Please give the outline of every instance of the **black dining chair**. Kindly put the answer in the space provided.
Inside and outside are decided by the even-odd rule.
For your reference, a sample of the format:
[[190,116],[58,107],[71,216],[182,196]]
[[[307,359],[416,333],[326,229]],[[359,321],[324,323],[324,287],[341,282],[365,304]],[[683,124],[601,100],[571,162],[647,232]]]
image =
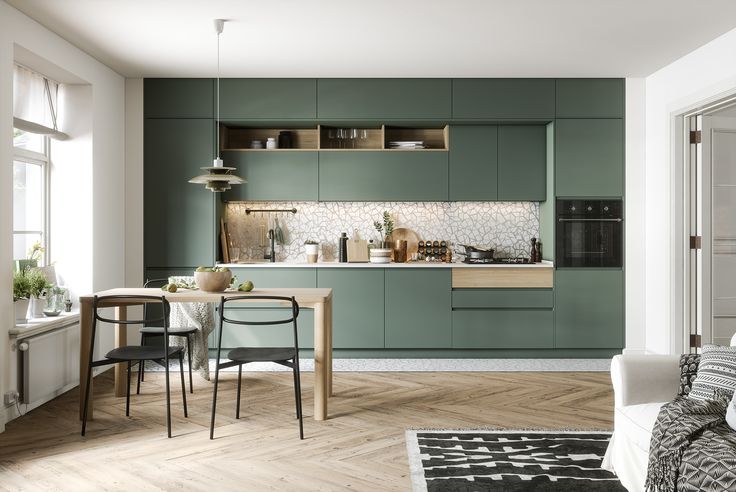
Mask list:
[[[191,352],[192,346],[192,337],[198,332],[198,328],[194,327],[187,327],[169,326],[169,336],[182,337],[186,338],[186,349],[188,365],[190,393],[193,393],[192,362],[192,356]],[[138,331],[141,335],[141,345],[149,345],[156,342],[156,339],[163,336],[163,326],[144,326]],[[151,279],[144,283],[144,288],[155,287],[161,287],[168,283],[168,279]],[[140,382],[144,381],[145,365],[141,362],[139,366],[136,394],[140,394]],[[146,316],[148,307],[144,306],[144,319]],[[159,343],[163,346],[163,340]]]
[[[112,295],[110,296],[94,296],[93,303],[93,317],[92,321],[87,378],[81,435],[85,437],[87,422],[91,379],[93,368],[118,363],[127,363],[126,416],[130,416],[130,398],[131,364],[149,360],[157,362],[165,368],[166,376],[166,404],[168,437],[171,438],[171,416],[170,393],[169,362],[171,358],[179,358],[184,413],[184,417],[188,417],[183,366],[183,351],[182,347],[136,345],[119,347],[107,352],[103,359],[94,360],[94,351],[98,322],[108,323],[112,325],[121,324],[127,325],[136,324],[145,324],[149,322],[162,323],[164,339],[168,341],[168,318],[170,307],[168,301],[162,296]],[[130,305],[142,303],[158,304],[161,309],[162,316],[157,319],[148,320],[144,317],[139,320],[119,319],[109,318],[101,315],[100,310],[109,306],[130,304]]]
[[[244,296],[221,297],[219,310],[220,316],[217,350],[217,360],[214,383],[210,432],[210,439],[213,439],[219,378],[219,373],[221,369],[238,366],[238,375],[236,413],[236,418],[240,418],[240,409],[242,378],[242,366],[250,362],[273,362],[291,368],[293,373],[296,408],[296,414],[299,421],[299,437],[304,440],[299,363],[299,351],[297,327],[297,319],[299,312],[299,307],[294,297],[248,295]],[[226,361],[220,362],[221,356],[223,333],[226,323],[234,329],[238,326],[268,326],[292,324],[293,328],[293,345],[286,347],[239,347],[232,349],[228,352]],[[284,319],[261,321],[247,321],[228,318],[225,313],[228,304],[232,305],[240,302],[242,304],[244,299],[251,301],[266,301],[270,303],[289,303],[291,308],[291,317]]]

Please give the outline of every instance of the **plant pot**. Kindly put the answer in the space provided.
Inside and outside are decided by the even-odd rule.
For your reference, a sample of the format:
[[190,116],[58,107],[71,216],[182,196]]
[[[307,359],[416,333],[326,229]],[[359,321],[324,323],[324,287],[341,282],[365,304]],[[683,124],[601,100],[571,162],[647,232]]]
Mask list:
[[374,248],[370,250],[370,256],[369,261],[372,263],[391,263],[392,259],[392,254],[393,250],[388,248]]
[[30,305],[28,313],[28,318],[40,318],[44,317],[43,312],[46,301],[46,298],[38,298],[32,296],[30,300]]
[[194,272],[194,277],[195,283],[199,289],[205,292],[222,292],[230,286],[232,277],[232,274],[229,270],[224,272]]
[[316,263],[318,259],[319,249],[319,244],[305,244],[305,250],[308,263]]
[[15,301],[14,300],[15,318],[16,323],[25,323],[27,320],[27,315],[29,307],[29,299],[19,299]]

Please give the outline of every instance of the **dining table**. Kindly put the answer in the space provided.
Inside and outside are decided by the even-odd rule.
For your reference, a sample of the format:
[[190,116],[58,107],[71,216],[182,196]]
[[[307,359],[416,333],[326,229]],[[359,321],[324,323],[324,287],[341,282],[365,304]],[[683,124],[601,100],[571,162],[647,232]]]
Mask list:
[[[273,296],[294,297],[299,306],[313,309],[314,315],[314,419],[320,421],[328,419],[328,400],[332,393],[332,288],[257,288],[247,293],[238,291],[207,292],[196,289],[181,289],[173,293],[156,288],[113,288],[80,297],[80,377],[79,408],[80,420],[83,415],[93,318],[94,297],[117,296],[149,296],[164,297],[169,303],[220,303],[221,297],[240,296],[247,305],[247,296]],[[127,308],[149,302],[145,299],[128,298],[123,301],[102,302],[99,306],[115,308],[115,320],[127,320]],[[122,398],[126,395],[127,364],[119,363],[114,367],[115,395]],[[127,324],[115,324],[114,347],[121,347],[127,344]],[[89,398],[88,419],[93,417],[93,398]]]

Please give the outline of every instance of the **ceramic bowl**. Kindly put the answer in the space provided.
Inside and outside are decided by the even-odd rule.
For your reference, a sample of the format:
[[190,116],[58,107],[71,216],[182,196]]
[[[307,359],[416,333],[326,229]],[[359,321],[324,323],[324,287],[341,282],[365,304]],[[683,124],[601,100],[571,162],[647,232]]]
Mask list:
[[205,292],[222,292],[231,285],[232,272],[228,271],[224,272],[194,272],[194,277],[195,283],[199,289]]

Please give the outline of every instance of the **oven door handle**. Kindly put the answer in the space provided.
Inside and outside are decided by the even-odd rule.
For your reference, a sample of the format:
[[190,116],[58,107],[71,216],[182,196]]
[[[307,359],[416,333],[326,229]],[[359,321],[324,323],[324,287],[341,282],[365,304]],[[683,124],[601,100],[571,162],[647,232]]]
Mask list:
[[559,218],[558,221],[561,222],[620,222],[624,220],[621,218],[598,218],[600,219],[588,218],[575,219],[567,218]]

